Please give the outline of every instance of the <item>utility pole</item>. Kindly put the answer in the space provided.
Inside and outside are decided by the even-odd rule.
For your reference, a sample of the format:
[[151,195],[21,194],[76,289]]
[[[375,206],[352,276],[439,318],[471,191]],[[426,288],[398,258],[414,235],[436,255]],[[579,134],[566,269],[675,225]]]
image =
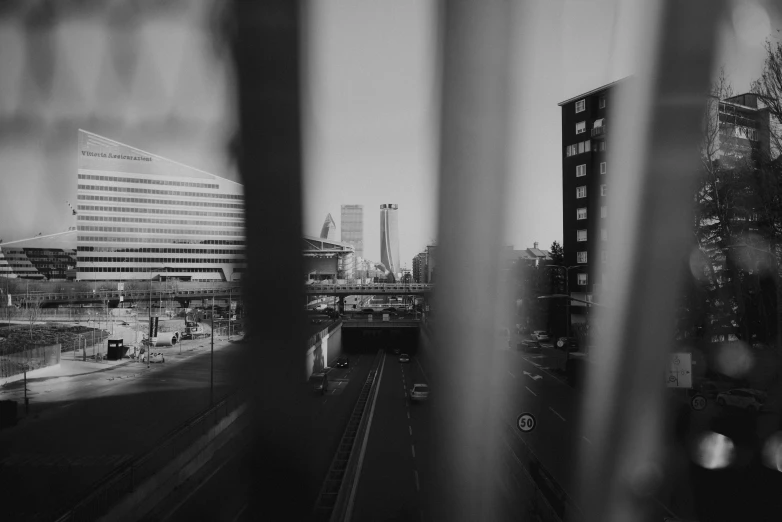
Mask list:
[[210,407],[213,403],[213,393],[214,371],[214,338],[215,334],[214,329],[214,295],[212,301],[211,324],[211,345],[210,368]]

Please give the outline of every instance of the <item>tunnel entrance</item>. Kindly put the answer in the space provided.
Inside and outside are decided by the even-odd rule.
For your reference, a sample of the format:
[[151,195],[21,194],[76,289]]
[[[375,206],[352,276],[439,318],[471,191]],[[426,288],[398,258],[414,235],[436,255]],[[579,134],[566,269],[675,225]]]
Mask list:
[[397,347],[402,352],[414,355],[418,352],[419,328],[397,328],[390,327],[386,328],[342,328],[342,344],[343,352],[348,354],[367,353],[376,353],[379,348],[391,352]]

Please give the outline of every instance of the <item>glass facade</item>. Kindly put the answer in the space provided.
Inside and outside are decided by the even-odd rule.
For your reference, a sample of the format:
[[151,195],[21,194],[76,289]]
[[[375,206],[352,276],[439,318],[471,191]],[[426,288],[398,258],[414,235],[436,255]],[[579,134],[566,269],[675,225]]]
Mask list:
[[363,245],[363,205],[341,205],[341,237],[340,241],[344,243],[348,243],[354,246],[354,252],[356,257],[360,258],[364,258]]
[[243,189],[240,184],[113,141],[85,131],[79,130],[77,211],[77,279],[121,280],[159,278],[175,278],[189,280],[227,281],[238,279],[245,266]]

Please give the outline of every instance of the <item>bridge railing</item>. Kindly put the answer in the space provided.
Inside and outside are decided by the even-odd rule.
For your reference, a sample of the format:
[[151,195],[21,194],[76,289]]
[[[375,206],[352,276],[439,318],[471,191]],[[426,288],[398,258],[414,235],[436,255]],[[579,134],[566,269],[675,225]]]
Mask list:
[[226,288],[178,289],[158,289],[126,290],[122,291],[116,290],[102,290],[86,292],[40,293],[28,295],[24,294],[12,295],[12,302],[16,304],[22,304],[26,302],[34,302],[45,303],[50,302],[89,301],[118,300],[121,295],[126,300],[131,300],[151,297],[155,299],[163,298],[170,299],[186,296],[225,296],[232,295],[238,297],[241,291],[240,286]]

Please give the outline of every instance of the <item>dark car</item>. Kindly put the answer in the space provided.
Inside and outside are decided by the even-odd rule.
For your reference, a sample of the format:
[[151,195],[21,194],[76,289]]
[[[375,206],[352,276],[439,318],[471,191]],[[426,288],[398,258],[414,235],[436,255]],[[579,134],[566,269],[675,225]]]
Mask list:
[[574,351],[578,351],[579,347],[578,339],[574,337],[559,337],[556,343],[556,347],[563,350],[567,347],[567,351],[573,352]]
[[335,362],[335,367],[340,368],[346,368],[350,365],[349,364],[348,358],[344,357],[339,357]]
[[371,308],[364,308],[362,311],[363,314],[373,314],[374,312],[375,311]]
[[392,307],[388,307],[383,309],[383,312],[396,312],[396,309]]
[[410,362],[410,358],[408,354],[402,353],[401,355],[400,353],[399,359],[398,359],[400,363],[408,363]]

